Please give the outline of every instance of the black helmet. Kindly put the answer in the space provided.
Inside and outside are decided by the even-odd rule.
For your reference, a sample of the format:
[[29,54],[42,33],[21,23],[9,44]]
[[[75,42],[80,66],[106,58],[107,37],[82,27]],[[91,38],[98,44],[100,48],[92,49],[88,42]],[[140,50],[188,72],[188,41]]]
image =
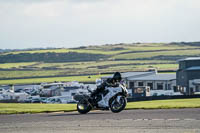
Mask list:
[[113,75],[113,79],[116,81],[120,82],[122,78],[121,79],[121,74],[118,72],[117,72]]

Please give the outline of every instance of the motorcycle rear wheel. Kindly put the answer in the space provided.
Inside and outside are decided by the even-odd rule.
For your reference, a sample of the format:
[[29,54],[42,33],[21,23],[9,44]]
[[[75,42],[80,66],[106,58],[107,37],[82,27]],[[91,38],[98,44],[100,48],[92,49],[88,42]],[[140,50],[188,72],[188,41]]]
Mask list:
[[81,114],[85,114],[89,112],[92,108],[90,104],[87,100],[82,100],[78,102],[77,105],[77,111]]

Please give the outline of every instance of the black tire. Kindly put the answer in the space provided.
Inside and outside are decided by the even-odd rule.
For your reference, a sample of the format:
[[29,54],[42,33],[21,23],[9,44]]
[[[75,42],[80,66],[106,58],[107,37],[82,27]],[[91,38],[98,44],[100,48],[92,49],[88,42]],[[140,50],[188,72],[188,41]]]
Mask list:
[[[117,96],[116,96],[110,99],[109,104],[110,110],[114,113],[118,113],[122,111],[122,109],[123,111],[126,106],[127,102],[127,99],[123,96],[119,95]],[[120,96],[120,102],[121,103],[117,102],[117,97]],[[115,103],[116,102],[118,103]]]
[[[82,100],[78,102],[77,105],[77,111],[81,114],[85,114],[89,112],[92,108],[90,104],[87,100]],[[82,107],[84,108],[81,108]]]

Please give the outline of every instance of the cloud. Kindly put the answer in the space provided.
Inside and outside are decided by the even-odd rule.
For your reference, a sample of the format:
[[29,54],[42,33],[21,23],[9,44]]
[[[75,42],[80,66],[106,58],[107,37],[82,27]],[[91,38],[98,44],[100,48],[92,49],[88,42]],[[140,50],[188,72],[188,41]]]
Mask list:
[[199,24],[200,22],[200,7],[199,9],[200,1],[198,0],[0,0],[0,37],[0,43],[4,42],[4,47],[8,46],[13,47],[15,43],[21,44],[21,47],[31,46],[36,47],[35,43],[42,44],[49,44],[53,42],[59,46],[66,46],[66,44],[82,45],[126,42],[135,42],[139,41],[146,42],[174,41],[178,40],[182,41],[193,40],[199,40],[200,28]]
[[10,16],[18,15],[21,16],[40,16],[45,17],[43,16],[50,17],[57,16],[62,12],[61,10],[63,6],[63,2],[62,0],[58,1],[52,0],[20,0],[6,1],[0,0],[0,6],[1,10],[0,11],[2,15],[8,13],[9,13]]
[[60,2],[46,2],[42,3],[33,3],[24,7],[24,11],[23,11],[25,15],[32,16],[36,16],[49,17],[53,17],[62,15],[63,9],[63,4]]

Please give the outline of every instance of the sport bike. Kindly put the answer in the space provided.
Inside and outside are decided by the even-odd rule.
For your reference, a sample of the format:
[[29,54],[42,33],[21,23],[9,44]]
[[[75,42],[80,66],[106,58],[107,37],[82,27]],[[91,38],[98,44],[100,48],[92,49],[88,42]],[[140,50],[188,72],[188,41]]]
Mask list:
[[89,94],[77,95],[74,96],[74,99],[78,101],[77,106],[77,111],[82,114],[86,114],[87,113],[93,109],[98,110],[110,110],[114,113],[117,113],[122,111],[126,107],[127,101],[128,92],[125,86],[126,85],[119,84],[118,86],[112,87],[105,87],[104,91],[102,92],[101,92],[94,97],[91,97],[92,90],[88,90],[89,92]]

